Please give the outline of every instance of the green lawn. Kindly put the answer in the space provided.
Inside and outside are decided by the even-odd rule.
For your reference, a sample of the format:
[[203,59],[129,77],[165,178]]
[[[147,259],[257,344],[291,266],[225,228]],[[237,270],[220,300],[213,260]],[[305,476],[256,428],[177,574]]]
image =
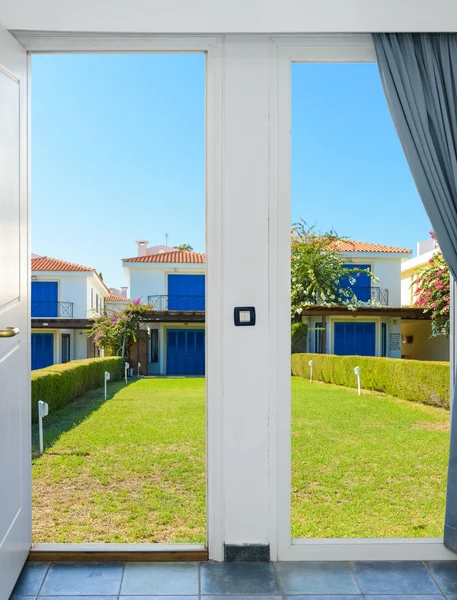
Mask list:
[[[36,542],[203,542],[205,538],[205,457],[204,379],[147,379],[126,384],[114,383],[109,386],[110,398],[104,403],[99,390],[45,419],[46,453],[33,459],[33,537]],[[366,392],[360,399],[355,390],[293,378],[293,436],[292,537],[434,537],[442,534],[448,442],[448,413],[443,410],[405,402],[386,396]]]
[[52,443],[43,456],[33,460],[33,540],[38,542],[203,542],[206,536],[205,433],[204,379],[156,379],[134,381],[126,387],[124,383],[113,383],[109,385],[110,399],[104,402],[99,391],[45,418],[46,441]]
[[441,537],[443,532],[449,434],[449,413],[444,410],[408,402],[367,391],[360,398],[353,389],[319,383],[312,383],[294,376],[292,384],[293,393],[292,448],[292,537]]

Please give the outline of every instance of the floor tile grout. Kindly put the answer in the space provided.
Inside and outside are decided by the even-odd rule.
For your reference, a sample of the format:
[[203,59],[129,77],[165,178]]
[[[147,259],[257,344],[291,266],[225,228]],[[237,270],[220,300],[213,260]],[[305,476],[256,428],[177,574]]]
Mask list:
[[360,592],[361,595],[365,597],[364,594],[361,583],[360,583],[355,571],[353,563],[358,561],[348,561],[348,563],[349,569],[353,576],[359,588]]
[[126,564],[124,561],[122,564],[122,570],[118,595],[117,593],[118,598],[120,597],[122,590],[122,586],[125,572]]
[[[228,583],[230,583],[230,577],[234,578],[230,573],[230,563],[207,563],[197,562],[193,563],[197,569],[197,592],[191,593],[172,594],[160,593],[122,594],[122,589],[126,572],[127,562],[117,563],[121,567],[118,588],[118,592],[113,594],[89,593],[84,594],[76,593],[42,594],[44,587],[51,573],[53,565],[60,564],[64,564],[54,562],[44,563],[43,575],[35,594],[15,594],[16,597],[23,596],[25,600],[39,600],[47,596],[53,598],[74,596],[83,600],[90,597],[99,598],[103,596],[108,596],[115,600],[122,600],[127,596],[133,596],[139,599],[149,596],[154,596],[159,598],[171,597],[198,598],[198,600],[204,600],[209,596],[222,597],[220,598],[239,597],[263,597],[267,600],[272,600],[276,597],[280,596],[281,600],[302,596],[305,598],[313,596],[323,598],[328,597],[328,600],[337,600],[342,596],[352,597],[356,600],[366,600],[367,596],[379,597],[386,596],[398,596],[400,600],[402,596],[414,596],[416,600],[426,596],[435,597],[437,600],[442,599],[447,599],[449,595],[456,595],[445,592],[438,579],[430,569],[426,561],[417,561],[407,561],[411,563],[416,563],[416,569],[420,566],[431,580],[436,587],[436,591],[425,593],[409,593],[405,594],[387,593],[376,593],[368,594],[364,593],[363,589],[355,570],[355,563],[362,563],[366,561],[341,561],[346,565],[356,584],[359,591],[355,593],[329,593],[319,594],[306,592],[302,592],[293,594],[286,594],[281,578],[281,574],[280,569],[281,563],[242,563],[253,567],[252,579],[248,568],[247,575],[248,579],[247,583],[257,589],[256,584],[261,585],[263,582],[260,574],[266,572],[265,565],[271,565],[271,571],[269,571],[269,577],[273,577],[278,590],[278,593],[227,593],[223,594],[217,593],[203,593],[202,584],[202,577],[204,565],[223,566],[221,573],[230,575]],[[76,577],[70,571],[69,583],[74,585]],[[389,571],[382,570],[378,571],[385,574],[387,580],[389,577]],[[342,576],[347,577],[347,570],[341,570]],[[262,569],[257,572],[255,568],[256,565],[261,565]],[[220,585],[220,589],[231,589],[228,586]],[[88,561],[88,565],[96,565],[102,563],[92,563]],[[368,561],[377,564],[384,561]],[[193,579],[195,586],[195,571],[191,570],[194,574]],[[301,572],[298,564],[297,569],[297,573]],[[390,562],[405,562],[403,561],[387,561]],[[325,570],[322,575],[325,580]],[[69,566],[76,563],[67,563]],[[157,565],[161,563],[149,563]],[[113,583],[117,580],[117,574]],[[186,583],[185,577],[182,583]],[[273,579],[269,579],[270,585]],[[173,563],[174,567],[178,563]],[[49,582],[52,588],[51,580]],[[233,563],[233,565],[237,564],[241,563]],[[301,585],[296,589],[300,589]],[[400,573],[404,572],[401,569]],[[333,572],[334,577],[336,572]],[[78,563],[81,565],[85,563]]]
[[38,598],[40,595],[42,589],[45,582],[50,569],[53,563],[51,562],[49,562],[45,571],[43,578],[39,587],[36,594],[36,598]]
[[284,592],[279,575],[277,568],[277,562],[273,562],[273,567],[275,574],[279,590],[280,590],[280,594],[283,600],[285,600],[285,596]]
[[421,561],[424,566],[424,567],[429,574],[436,585],[445,598],[447,598],[447,597],[444,591],[441,587],[437,580],[435,578],[433,574],[428,567],[427,562],[425,561]]

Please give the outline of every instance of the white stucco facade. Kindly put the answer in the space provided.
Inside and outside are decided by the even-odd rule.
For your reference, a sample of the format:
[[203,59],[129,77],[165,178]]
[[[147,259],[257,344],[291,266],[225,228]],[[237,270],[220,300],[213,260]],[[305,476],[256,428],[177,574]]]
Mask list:
[[133,299],[140,299],[142,303],[148,303],[148,296],[158,296],[167,295],[168,291],[168,274],[205,274],[205,265],[199,264],[153,263],[127,263],[123,262],[123,267],[130,289],[130,297]]
[[388,296],[387,306],[394,307],[401,307],[401,288],[400,284],[401,276],[402,263],[409,258],[410,254],[404,253],[381,253],[355,252],[353,253],[344,253],[348,263],[351,262],[355,265],[359,264],[370,265],[372,273],[376,279],[372,281],[372,287],[379,287],[384,290],[387,290]]
[[[49,334],[53,335],[52,354],[52,364],[56,364],[103,355],[103,351],[96,349],[92,340],[87,337],[87,330],[82,323],[78,329],[76,322],[89,319],[99,314],[104,308],[105,297],[109,296],[109,291],[94,271],[52,271],[32,270],[32,282],[57,282],[57,299],[58,307],[53,317],[46,317],[46,311],[40,314],[40,303],[33,304],[33,285],[32,289],[32,318],[34,325],[31,330],[31,334]],[[32,336],[32,357],[35,350]],[[48,348],[48,359],[51,352]]]

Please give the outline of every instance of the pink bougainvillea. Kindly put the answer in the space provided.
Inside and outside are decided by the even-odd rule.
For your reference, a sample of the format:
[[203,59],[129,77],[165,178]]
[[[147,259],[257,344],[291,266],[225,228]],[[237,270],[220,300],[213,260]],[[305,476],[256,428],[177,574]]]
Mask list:
[[88,335],[93,338],[94,342],[98,347],[109,351],[113,354],[118,354],[126,351],[129,347],[136,339],[137,331],[144,316],[150,308],[148,305],[142,305],[139,298],[130,302],[125,308],[95,317],[93,325]]
[[[414,293],[414,305],[431,312],[432,322],[432,336],[444,335],[449,336],[450,292],[450,274],[442,253],[438,248],[428,263],[418,274],[412,284]],[[433,233],[431,238],[436,239]]]

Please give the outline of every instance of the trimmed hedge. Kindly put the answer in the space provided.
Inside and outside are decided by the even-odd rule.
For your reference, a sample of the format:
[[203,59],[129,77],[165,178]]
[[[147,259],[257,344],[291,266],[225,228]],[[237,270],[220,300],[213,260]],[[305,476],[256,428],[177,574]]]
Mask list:
[[291,353],[297,353],[306,352],[307,345],[308,327],[307,323],[299,322],[297,323],[293,323],[291,327]]
[[100,387],[104,384],[104,372],[109,371],[111,376],[110,381],[118,380],[124,375],[124,360],[119,357],[105,357],[71,361],[64,364],[57,364],[43,369],[32,371],[32,379],[31,383],[32,389],[32,420],[37,421],[37,404],[39,400],[47,402],[51,411],[62,407],[68,404],[73,400],[93,389]]
[[324,382],[351,387],[357,387],[357,379],[354,373],[354,367],[360,366],[362,388],[379,391],[405,400],[449,409],[450,401],[450,365],[446,362],[425,361],[359,356],[342,356],[306,353],[292,355],[292,374],[300,377],[309,378],[309,360],[313,359],[313,379]]

